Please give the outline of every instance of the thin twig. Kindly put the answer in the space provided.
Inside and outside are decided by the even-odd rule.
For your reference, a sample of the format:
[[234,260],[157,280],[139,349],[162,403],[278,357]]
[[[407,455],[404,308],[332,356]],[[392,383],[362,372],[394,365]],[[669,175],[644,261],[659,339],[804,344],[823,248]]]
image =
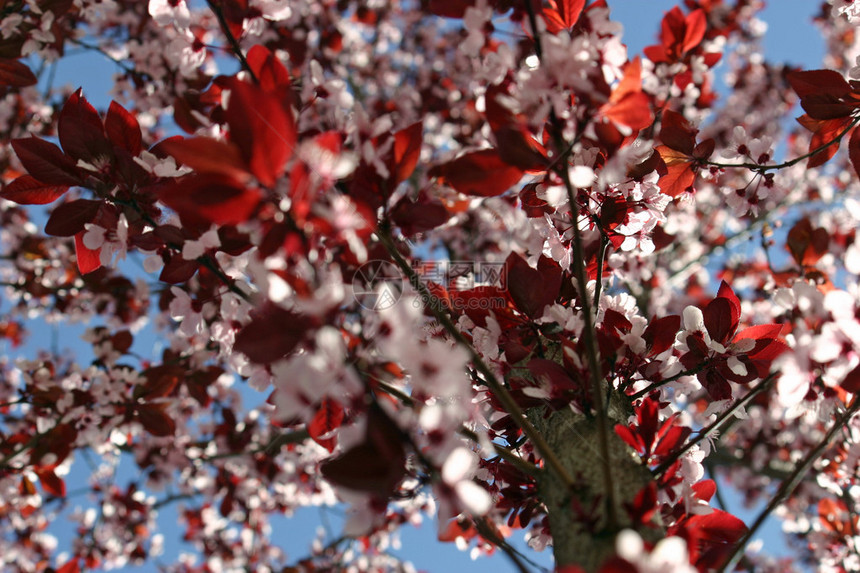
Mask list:
[[719,571],[727,571],[733,568],[742,558],[745,547],[772,512],[788,498],[795,490],[811,467],[831,444],[834,439],[860,408],[860,400],[855,397],[851,405],[847,410],[833,425],[819,444],[802,459],[798,462],[790,476],[783,481],[778,491],[760,513],[744,535],[738,542]]
[[219,25],[227,40],[233,52],[239,60],[242,67],[249,75],[254,83],[258,84],[259,80],[247,60],[236,37],[233,34],[221,8],[212,0],[206,0],[207,4],[212,11],[218,21]]
[[856,116],[834,139],[822,144],[813,150],[807,153],[785,162],[777,164],[762,165],[755,163],[738,163],[732,164],[728,163],[714,162],[706,160],[701,161],[702,164],[723,168],[743,168],[762,173],[773,170],[777,170],[790,167],[825,150],[831,146],[839,143],[842,139],[860,120],[860,116]]
[[743,398],[737,401],[725,411],[718,416],[710,425],[700,430],[696,437],[688,442],[680,449],[673,453],[673,455],[664,460],[654,471],[654,475],[662,475],[671,465],[695,446],[716,431],[742,407],[749,403],[754,397],[769,387],[771,383],[776,377],[776,373],[771,373],[765,378]]

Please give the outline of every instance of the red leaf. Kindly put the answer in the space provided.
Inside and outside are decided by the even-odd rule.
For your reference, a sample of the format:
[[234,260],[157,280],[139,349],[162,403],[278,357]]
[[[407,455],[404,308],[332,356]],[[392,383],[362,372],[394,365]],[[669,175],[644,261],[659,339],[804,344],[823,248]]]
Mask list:
[[91,223],[95,218],[103,202],[98,200],[78,199],[62,203],[53,210],[45,226],[45,233],[54,236],[71,236],[84,231],[85,223]]
[[803,98],[809,95],[827,95],[836,98],[840,98],[847,95],[852,91],[851,87],[841,74],[833,70],[813,70],[809,71],[795,71],[788,74],[787,79],[792,88],[799,97]]
[[0,86],[23,87],[34,85],[39,81],[29,67],[16,59],[0,58]]
[[193,137],[191,138],[165,140],[159,145],[163,150],[182,164],[200,173],[221,174],[243,182],[248,179],[248,171],[239,149],[235,144],[204,137]]
[[849,158],[856,174],[860,177],[860,129],[854,128],[849,139],[848,148]]
[[450,18],[463,18],[467,8],[475,5],[475,0],[429,0],[429,4],[428,9],[430,13],[440,16]]
[[142,137],[139,123],[133,115],[116,102],[112,101],[106,115],[104,125],[107,136],[114,145],[128,151],[131,156],[138,156],[142,149]]
[[236,144],[250,170],[264,186],[272,186],[283,173],[286,162],[293,155],[297,138],[296,128],[291,110],[284,106],[278,96],[265,92],[262,88],[234,79],[230,84],[231,91],[225,117],[230,129],[230,141]]
[[55,573],[80,573],[80,565],[79,560],[76,556],[75,558],[71,559],[57,569]]
[[84,160],[92,165],[111,156],[111,146],[105,135],[104,128],[98,113],[87,101],[82,95],[82,91],[78,89],[67,101],[60,112],[58,122],[58,133],[61,144],[65,153],[76,160]]
[[161,437],[174,435],[176,430],[176,426],[174,421],[165,411],[168,405],[167,403],[158,403],[156,404],[143,404],[137,406],[137,413],[140,421],[146,431],[155,436]]
[[661,158],[664,162],[666,170],[661,176],[658,182],[661,192],[671,197],[675,197],[691,189],[696,178],[696,174],[693,169],[695,164],[693,158],[662,144],[656,148]]
[[48,204],[54,201],[63,195],[70,188],[65,185],[50,185],[42,182],[29,175],[24,175],[16,179],[6,186],[0,193],[0,197],[13,202],[23,205],[37,205]]
[[244,353],[251,361],[260,364],[268,364],[289,355],[304,338],[310,329],[311,325],[308,318],[271,303],[267,303],[262,307],[252,312],[252,320],[237,333],[235,339],[234,350]]
[[809,149],[810,153],[820,149],[807,160],[807,168],[813,168],[822,165],[835,155],[838,150],[839,145],[825,145],[831,142],[849,125],[851,118],[849,117],[823,120],[814,119],[805,114],[796,120],[802,125],[810,131],[814,132],[810,140]]
[[766,325],[758,325],[749,327],[742,330],[735,336],[735,341],[743,339],[752,339],[756,341],[770,339],[777,339],[783,328],[783,325],[773,324]]
[[643,338],[646,342],[649,349],[647,357],[653,357],[665,351],[671,347],[680,328],[682,318],[678,315],[671,315],[666,317],[655,319],[651,321],[643,334]]
[[84,275],[94,271],[101,267],[100,254],[100,248],[95,250],[90,249],[84,244],[83,240],[84,230],[74,235],[75,241],[76,261],[80,273]]
[[840,384],[840,387],[846,391],[855,394],[860,393],[860,364],[847,374]]
[[368,415],[367,430],[365,441],[355,446],[336,458],[322,464],[320,469],[324,477],[333,483],[349,489],[366,492],[387,499],[393,494],[406,472],[405,464],[406,458],[399,427],[376,405],[372,405]]
[[626,95],[616,103],[608,104],[604,105],[601,109],[601,113],[606,117],[615,122],[629,127],[634,130],[640,130],[650,126],[653,121],[653,115],[650,109],[650,100],[648,96],[641,92]]
[[478,151],[470,152],[444,164],[436,166],[430,170],[430,176],[437,177],[461,193],[486,197],[496,196],[502,194],[521,179],[524,173],[521,169],[507,164],[501,158],[495,149],[483,149]]
[[698,530],[701,538],[708,541],[713,542],[733,543],[739,540],[748,529],[742,520],[724,511],[715,508],[712,512],[706,515],[696,515],[690,518],[687,523],[687,527]]
[[450,215],[442,203],[438,200],[430,198],[425,191],[421,190],[415,202],[405,196],[395,205],[390,214],[391,220],[402,229],[406,235],[412,235],[429,230],[443,224],[450,219]]
[[561,392],[568,390],[576,390],[578,386],[563,367],[552,360],[539,358],[534,358],[528,362],[527,367],[531,373],[535,381],[548,383],[549,388],[552,390],[554,395],[556,391]]
[[736,330],[739,322],[741,311],[741,303],[727,282],[722,280],[716,297],[726,299],[730,304],[732,309],[731,318],[733,326],[733,330]]
[[688,14],[685,21],[686,27],[682,48],[683,52],[689,51],[696,47],[703,39],[706,31],[707,23],[705,12],[700,8]]
[[147,401],[157,398],[165,397],[171,395],[178,384],[184,379],[187,374],[186,369],[180,366],[167,364],[163,364],[146,369],[141,373],[147,381],[135,387],[134,398],[143,398]]
[[532,268],[521,256],[515,253],[511,253],[506,260],[504,270],[510,296],[517,308],[524,314],[530,318],[535,319],[541,316],[545,307],[555,301],[558,296],[561,285],[561,272],[557,265],[542,255],[537,269]]
[[36,137],[12,140],[12,146],[17,156],[28,173],[45,184],[73,186],[82,183],[75,162],[63,153],[61,149],[52,143]]
[[696,134],[699,132],[679,113],[668,109],[663,112],[661,122],[660,141],[668,147],[687,156],[693,156],[696,143]]
[[261,195],[259,189],[246,189],[241,182],[230,177],[214,174],[194,174],[174,181],[159,190],[159,199],[179,214],[184,224],[207,226],[212,223],[222,225],[234,225],[247,221],[260,203]]
[[419,121],[399,131],[394,134],[393,155],[393,168],[391,174],[390,184],[392,189],[411,176],[419,159],[423,138],[423,122]]
[[251,69],[257,78],[260,86],[264,91],[271,92],[276,92],[290,87],[291,83],[289,73],[282,63],[266,48],[258,44],[251,47],[247,54],[246,59]]
[[786,247],[799,266],[813,266],[828,250],[830,236],[824,228],[813,228],[808,218],[804,217],[793,226],[787,236]]
[[59,477],[53,469],[44,470],[34,469],[34,473],[38,476],[43,489],[49,494],[58,497],[66,497],[66,488],[64,480]]
[[716,484],[714,480],[708,479],[693,484],[692,488],[698,498],[703,501],[708,502],[716,492]]
[[179,255],[175,255],[165,265],[160,273],[159,280],[169,284],[178,284],[183,283],[192,278],[199,268],[201,264],[196,260],[187,260]]
[[327,449],[331,453],[334,448],[334,442],[327,439],[332,432],[341,426],[344,418],[344,410],[340,403],[329,398],[326,398],[321,402],[320,407],[308,425],[308,433],[312,439]]
[[578,20],[585,5],[585,0],[555,0],[556,8],[567,29],[571,30]]

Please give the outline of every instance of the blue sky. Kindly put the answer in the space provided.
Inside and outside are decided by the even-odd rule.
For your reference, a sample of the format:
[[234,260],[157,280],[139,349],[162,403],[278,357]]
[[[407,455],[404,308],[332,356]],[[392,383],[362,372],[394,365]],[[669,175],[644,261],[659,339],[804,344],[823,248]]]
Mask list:
[[[819,67],[824,44],[811,22],[811,17],[820,2],[805,0],[774,0],[764,13],[763,18],[768,23],[768,33],[764,42],[766,55],[769,59],[793,64],[810,69]],[[420,571],[468,571],[501,573],[516,570],[502,554],[472,562],[467,552],[460,552],[452,545],[435,542],[436,528],[432,520],[427,520],[422,528],[405,527],[402,532],[403,549],[397,553],[411,560]],[[642,47],[655,42],[663,12],[678,3],[668,0],[609,0],[613,17],[625,26],[624,39],[632,55],[641,51]],[[105,108],[110,99],[108,92],[114,67],[96,54],[83,52],[62,60],[58,66],[55,84],[69,83],[72,87],[83,86],[85,94],[96,106]],[[298,512],[294,518],[278,524],[277,531],[292,559],[307,555],[309,543],[317,527],[329,519],[336,536],[339,525],[338,510],[328,511],[324,519],[316,508]],[[166,563],[175,555],[179,545],[176,540],[181,534],[176,525],[175,513],[164,511],[160,522],[167,541]],[[763,534],[766,546],[782,551],[784,547],[777,523],[770,523]],[[61,343],[79,351],[81,345],[75,341],[81,329],[61,327]],[[757,511],[741,509],[737,496],[728,495],[729,508],[748,521]],[[58,522],[55,532],[60,538],[60,546],[67,546],[68,540],[61,537],[71,534],[71,529]],[[28,355],[46,338],[35,335],[26,349]],[[549,554],[536,557],[544,565],[549,565]],[[153,571],[154,567],[148,566],[136,571]],[[132,478],[132,474],[126,470],[122,475]],[[523,543],[514,543],[522,549]]]

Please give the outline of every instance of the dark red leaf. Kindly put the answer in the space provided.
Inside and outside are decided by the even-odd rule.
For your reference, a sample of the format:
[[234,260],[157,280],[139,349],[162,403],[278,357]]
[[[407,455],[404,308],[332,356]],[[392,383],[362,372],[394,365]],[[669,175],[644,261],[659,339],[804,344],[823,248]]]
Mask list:
[[804,217],[793,226],[787,235],[786,246],[799,266],[812,266],[828,251],[830,236],[824,228],[813,228],[808,218]]
[[28,66],[16,59],[0,58],[0,86],[23,87],[34,85],[39,81],[33,73]]
[[463,18],[467,8],[475,5],[475,0],[429,0],[428,9],[430,13],[440,16],[450,18]]
[[169,284],[181,284],[192,278],[199,268],[201,264],[196,260],[187,260],[177,254],[170,259],[165,265],[160,273],[159,280]]
[[346,488],[373,494],[384,499],[391,497],[406,472],[405,464],[406,456],[399,428],[378,406],[373,405],[368,415],[366,439],[334,459],[323,463],[320,468],[324,477],[331,482]]
[[251,47],[246,56],[247,62],[257,78],[260,86],[264,91],[273,92],[290,88],[291,83],[289,73],[282,63],[264,46],[258,44]]
[[429,197],[426,192],[422,190],[415,202],[406,197],[402,198],[393,208],[390,215],[392,221],[403,230],[404,234],[409,236],[435,228],[449,220],[450,214],[440,201]]
[[687,156],[692,156],[695,148],[697,130],[679,113],[668,109],[663,111],[661,122],[660,141],[668,147]]
[[79,88],[66,102],[59,115],[58,122],[58,133],[61,145],[66,154],[76,160],[83,160],[91,164],[96,164],[111,156],[111,145],[105,134],[103,124],[96,109],[82,96],[82,92]]
[[651,320],[642,336],[649,349],[647,357],[653,357],[665,351],[671,347],[674,342],[676,336],[680,329],[681,319],[680,315],[672,315]]
[[847,374],[840,384],[840,387],[846,391],[855,394],[860,393],[860,364]]
[[247,189],[240,181],[224,175],[203,173],[191,175],[175,180],[158,191],[160,200],[178,213],[185,225],[201,225],[205,227],[212,223],[220,225],[234,225],[247,221],[259,205],[261,194],[258,189]]
[[839,145],[829,145],[849,124],[852,118],[848,117],[825,120],[817,120],[805,114],[796,120],[807,129],[814,133],[810,140],[809,151],[811,153],[816,152],[807,160],[807,168],[813,168],[822,165],[835,155],[838,150]]
[[525,126],[513,125],[503,125],[493,130],[500,158],[507,164],[525,171],[541,171],[545,169],[549,162],[542,146],[532,138]]
[[305,337],[312,326],[308,318],[271,303],[266,303],[262,308],[255,310],[252,314],[252,320],[238,332],[235,339],[234,350],[244,353],[253,362],[260,364],[268,364],[289,355]]
[[561,272],[556,272],[552,265],[546,257],[541,256],[538,269],[532,268],[519,254],[511,253],[506,260],[504,269],[509,293],[514,303],[521,312],[530,318],[535,319],[541,317],[545,307],[555,301],[558,296],[561,285]]
[[225,175],[238,181],[244,181],[248,179],[248,169],[238,148],[235,144],[204,137],[193,137],[191,138],[166,140],[160,143],[160,147],[180,163],[200,173],[219,174]]
[[38,469],[34,469],[34,472],[38,477],[45,492],[56,497],[66,497],[66,486],[64,480],[57,475],[53,469],[42,470]]
[[399,131],[394,134],[393,155],[393,167],[389,184],[394,187],[411,176],[417,164],[420,154],[423,138],[423,122],[419,121]]
[[856,175],[860,176],[860,129],[854,128],[849,139],[848,148],[849,158],[854,169]]
[[811,70],[809,71],[795,71],[788,74],[787,78],[793,90],[802,98],[806,96],[815,94],[820,95],[827,95],[836,98],[840,98],[847,95],[852,91],[851,87],[841,74],[833,70]]
[[230,82],[231,93],[225,115],[230,131],[230,141],[237,145],[249,169],[264,186],[271,186],[283,173],[286,162],[293,154],[296,145],[297,133],[291,110],[285,106],[277,95],[265,92],[262,88],[237,80]]
[[74,234],[75,244],[76,262],[80,273],[84,275],[94,271],[101,267],[100,253],[100,249],[90,249],[84,244],[83,240],[84,230]]
[[819,120],[827,120],[844,118],[848,119],[855,108],[855,106],[844,103],[828,95],[811,94],[801,99],[801,106],[804,110],[811,118]]
[[155,436],[161,437],[174,435],[176,430],[176,426],[174,421],[165,411],[168,405],[167,403],[156,403],[154,404],[142,404],[137,406],[137,413],[140,421],[146,431]]
[[148,368],[141,373],[146,381],[135,388],[134,398],[142,398],[147,401],[168,396],[172,394],[177,385],[187,376],[187,369],[177,365],[164,364]]
[[112,101],[106,115],[104,125],[107,136],[114,145],[128,151],[131,156],[138,156],[142,149],[142,137],[139,123],[133,115],[115,101]]
[[78,199],[62,203],[53,210],[45,226],[45,233],[54,236],[71,236],[84,231],[85,223],[91,223],[95,218],[103,202],[98,200]]
[[527,367],[536,382],[541,383],[548,383],[549,387],[555,395],[555,391],[561,392],[569,390],[576,390],[578,386],[563,367],[557,363],[551,360],[539,358],[534,358],[528,362]]
[[12,140],[12,146],[17,156],[28,173],[40,181],[50,185],[60,185],[71,186],[80,184],[81,180],[75,162],[67,156],[54,144],[36,137]]
[[483,149],[478,151],[470,152],[444,164],[433,167],[430,171],[430,176],[440,178],[444,183],[465,194],[489,197],[502,194],[521,179],[524,173],[520,168],[504,163],[497,151],[493,149]]
[[46,184],[29,175],[24,175],[16,179],[6,186],[0,193],[1,198],[23,205],[37,205],[48,204],[54,201],[63,195],[70,188],[65,185],[54,185]]
[[732,318],[732,306],[725,298],[716,298],[709,302],[703,311],[704,319],[704,323],[711,338],[715,341],[725,345],[729,342],[734,332]]

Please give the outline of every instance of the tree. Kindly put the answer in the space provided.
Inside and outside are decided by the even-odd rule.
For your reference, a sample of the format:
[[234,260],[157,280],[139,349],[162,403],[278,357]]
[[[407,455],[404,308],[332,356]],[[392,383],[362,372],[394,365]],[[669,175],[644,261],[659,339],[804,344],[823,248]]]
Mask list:
[[[611,16],[612,0],[443,0],[354,2],[349,0],[8,0],[0,4],[0,41],[3,312],[0,335],[15,347],[34,321],[84,321],[92,360],[47,348],[26,360],[4,361],[0,392],[0,561],[7,570],[68,572],[156,562],[158,511],[177,504],[182,534],[200,558],[162,566],[169,571],[399,570],[405,566],[384,550],[393,531],[428,514],[435,517],[441,540],[470,544],[482,553],[503,552],[521,572],[535,567],[509,540],[524,535],[535,551],[551,546],[558,572],[785,570],[790,567],[746,546],[767,516],[777,512],[790,530],[800,558],[827,571],[857,570],[860,355],[860,201],[860,82],[853,57],[860,10],[852,0],[825,1],[817,21],[829,44],[825,70],[798,70],[762,59],[756,0],[687,0],[664,15],[658,43],[629,56]],[[283,553],[270,520],[301,507],[336,503],[349,508],[342,535],[300,557]],[[116,64],[113,104],[97,111],[82,89],[52,88],[49,69],[71,47],[97,51]],[[714,502],[728,485],[767,507],[748,525]],[[44,531],[62,507],[80,503],[76,537],[58,544]],[[66,490],[71,465],[89,459],[94,469],[83,490]],[[115,472],[120,463],[134,466],[140,477],[121,482]],[[721,62],[729,77],[725,95],[715,92]],[[154,336],[163,341],[163,353],[146,355]]]

